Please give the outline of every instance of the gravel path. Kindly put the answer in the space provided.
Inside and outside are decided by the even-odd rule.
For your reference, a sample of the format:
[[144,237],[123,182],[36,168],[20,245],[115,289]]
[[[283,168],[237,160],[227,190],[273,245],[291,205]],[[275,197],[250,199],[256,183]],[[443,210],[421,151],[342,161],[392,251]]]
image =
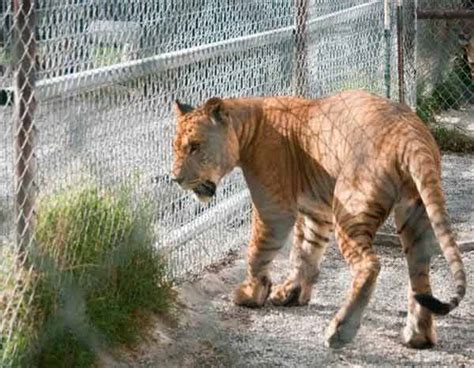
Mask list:
[[[125,366],[140,367],[311,367],[335,366],[402,365],[456,366],[463,367],[474,366],[474,296],[472,291],[474,268],[474,252],[463,253],[468,275],[468,292],[460,306],[449,315],[437,320],[439,343],[434,349],[419,351],[407,348],[401,345],[400,332],[405,323],[406,309],[407,269],[402,252],[396,247],[376,246],[382,262],[382,269],[373,298],[366,312],[361,329],[354,342],[339,351],[332,351],[324,346],[324,331],[343,300],[350,283],[349,270],[334,244],[328,250],[319,281],[315,288],[311,303],[304,307],[275,307],[268,305],[261,309],[250,309],[234,306],[230,298],[232,290],[236,284],[243,280],[245,273],[244,248],[230,260],[210,270],[198,280],[181,285],[178,289],[180,304],[175,323],[156,321],[150,329],[147,341],[125,354]],[[444,184],[449,210],[459,238],[474,238],[473,196],[474,178],[473,156],[444,155],[443,159],[444,167]],[[447,301],[452,292],[451,278],[444,258],[437,256],[432,261],[432,275],[434,294]],[[283,280],[287,271],[289,247],[286,247],[274,263],[272,278],[275,283]]]

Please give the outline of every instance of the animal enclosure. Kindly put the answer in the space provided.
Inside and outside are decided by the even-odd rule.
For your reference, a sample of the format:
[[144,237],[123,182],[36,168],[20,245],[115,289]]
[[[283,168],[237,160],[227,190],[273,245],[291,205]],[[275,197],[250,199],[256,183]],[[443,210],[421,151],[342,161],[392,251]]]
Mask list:
[[[171,279],[187,279],[234,250],[247,241],[251,209],[249,195],[240,172],[236,171],[226,178],[211,203],[203,205],[171,182],[172,142],[175,121],[171,108],[174,99],[195,105],[213,96],[303,95],[309,97],[319,97],[341,90],[359,88],[418,107],[433,120],[441,110],[473,103],[472,41],[474,36],[448,22],[442,41],[433,45],[437,20],[417,19],[416,1],[350,0],[159,0],[73,0],[0,0],[0,268],[1,312],[0,333],[3,357],[17,348],[13,332],[20,328],[33,296],[25,293],[18,268],[32,273],[35,267],[28,263],[28,256],[35,253],[36,204],[44,197],[86,185],[94,185],[103,190],[126,186],[134,198],[145,198],[152,208],[156,246],[167,262]],[[445,0],[437,2],[442,10],[465,9],[461,0]],[[443,97],[456,94],[442,106],[433,103],[434,92]],[[448,93],[440,94],[448,79],[455,84]],[[427,11],[430,1],[418,1]],[[465,39],[460,43],[456,37],[460,31]]]

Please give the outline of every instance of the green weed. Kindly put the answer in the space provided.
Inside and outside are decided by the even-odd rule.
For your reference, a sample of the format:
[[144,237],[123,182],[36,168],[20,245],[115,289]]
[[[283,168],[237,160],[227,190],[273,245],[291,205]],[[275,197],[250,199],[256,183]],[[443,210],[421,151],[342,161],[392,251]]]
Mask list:
[[[28,296],[31,301],[22,308],[23,328],[17,329],[15,340],[2,347],[4,356],[15,355],[15,362],[41,367],[90,367],[98,356],[118,344],[135,342],[147,318],[152,313],[164,313],[169,309],[171,301],[171,283],[167,281],[164,263],[154,247],[150,208],[139,201],[133,200],[129,191],[101,192],[96,188],[89,187],[48,196],[40,200],[37,211],[36,240],[36,252],[30,252],[27,264],[34,265],[34,287],[29,288]],[[17,350],[9,352],[4,350],[11,348],[14,343]]]

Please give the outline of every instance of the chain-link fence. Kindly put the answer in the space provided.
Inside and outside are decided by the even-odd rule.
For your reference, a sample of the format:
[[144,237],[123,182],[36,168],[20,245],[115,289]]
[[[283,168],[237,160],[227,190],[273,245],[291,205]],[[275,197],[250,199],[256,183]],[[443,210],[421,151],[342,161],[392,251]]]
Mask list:
[[[34,124],[39,132],[36,148],[37,169],[36,180],[40,195],[56,191],[88,178],[105,187],[139,177],[136,188],[150,193],[156,206],[157,230],[164,238],[158,243],[180,257],[189,257],[172,265],[174,275],[202,266],[233,247],[230,238],[242,243],[242,232],[234,222],[234,218],[247,218],[249,207],[243,184],[237,173],[227,181],[215,202],[208,206],[195,204],[193,199],[169,183],[168,176],[171,158],[170,143],[173,132],[173,121],[169,104],[177,97],[190,103],[197,103],[217,94],[227,96],[292,94],[303,78],[310,94],[316,96],[350,87],[365,87],[383,94],[383,1],[339,3],[301,2],[299,7],[288,1],[235,1],[217,4],[203,1],[155,4],[143,1],[106,3],[81,1],[66,5],[53,1],[36,4],[36,95],[38,105]],[[4,165],[2,183],[8,183],[2,196],[8,214],[12,209],[12,167]],[[299,15],[307,18],[303,48],[294,46]],[[13,54],[12,30],[6,29],[7,41],[1,49],[6,61]],[[5,163],[12,163],[11,134],[5,134]],[[5,132],[10,128],[11,105],[3,108]],[[3,25],[11,24],[13,10],[6,1]],[[295,65],[306,65],[308,76],[298,76]],[[207,245],[199,242],[199,233],[206,239]],[[306,16],[297,10],[306,7]],[[195,247],[188,242],[192,237]],[[304,64],[297,64],[304,57]]]
[[[402,87],[407,103],[415,105],[415,1],[406,1],[403,9],[394,1],[370,0],[337,1],[323,0],[191,0],[159,1],[91,0],[61,1],[1,0],[0,62],[0,242],[2,253],[0,268],[3,359],[22,344],[15,339],[14,331],[20,329],[34,294],[23,292],[34,279],[27,255],[36,254],[35,235],[36,215],[43,200],[56,196],[64,201],[64,192],[91,185],[102,191],[124,186],[136,201],[146,201],[153,215],[155,245],[166,259],[171,278],[183,278],[218,260],[245,242],[248,237],[250,206],[249,195],[240,172],[233,172],[219,188],[216,198],[207,205],[198,204],[192,195],[172,184],[169,176],[172,159],[171,144],[175,124],[171,106],[176,97],[189,104],[197,104],[212,96],[301,95],[315,97],[350,88],[364,88],[381,95],[400,96],[398,37],[403,37],[404,62]],[[425,65],[425,69],[418,70],[418,78],[427,80],[417,98],[432,93],[456,65],[452,54],[444,60],[425,51],[418,35],[417,65]],[[404,20],[404,28],[398,33],[397,11]],[[111,228],[120,227],[114,217]]]
[[447,126],[451,125],[472,134],[474,130],[474,126],[470,127],[466,121],[467,113],[458,121],[453,111],[472,111],[474,100],[474,8],[472,1],[448,0],[434,2],[419,0],[418,5],[417,62],[417,106],[419,114],[428,122],[441,124]]

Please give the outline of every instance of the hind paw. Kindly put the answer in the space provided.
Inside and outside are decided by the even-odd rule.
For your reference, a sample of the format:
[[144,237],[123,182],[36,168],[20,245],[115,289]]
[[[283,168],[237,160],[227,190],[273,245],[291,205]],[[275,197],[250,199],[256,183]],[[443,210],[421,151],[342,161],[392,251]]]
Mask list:
[[434,330],[426,331],[423,333],[414,331],[413,329],[407,326],[403,329],[402,333],[403,337],[403,343],[408,347],[416,349],[428,349],[433,347],[436,343],[437,337],[436,339],[436,334]]
[[306,305],[309,303],[311,296],[311,287],[302,287],[300,283],[296,281],[288,280],[281,284],[273,287],[269,298],[272,303],[277,306],[301,306]]

